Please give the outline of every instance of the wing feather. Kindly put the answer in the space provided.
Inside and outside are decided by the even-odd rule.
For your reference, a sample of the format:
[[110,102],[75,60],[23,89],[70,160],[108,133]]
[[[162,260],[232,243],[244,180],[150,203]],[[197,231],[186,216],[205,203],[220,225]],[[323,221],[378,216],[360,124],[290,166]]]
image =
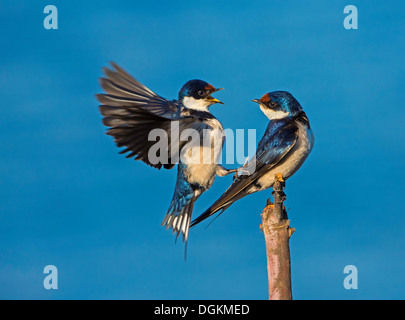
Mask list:
[[192,226],[196,225],[221,210],[223,211],[220,214],[229,207],[232,203],[248,194],[245,190],[251,185],[268,172],[281,161],[288,154],[295,144],[298,138],[298,128],[294,122],[291,123],[275,131],[274,134],[269,137],[265,135],[259,143],[258,149],[254,157],[249,161],[248,166],[254,163],[256,169],[253,174],[246,176],[242,176],[231,185],[211,207],[193,221],[191,225]]
[[100,84],[106,93],[95,95],[101,104],[99,110],[104,117],[102,121],[105,126],[110,127],[106,134],[113,136],[118,147],[126,147],[119,153],[126,154],[127,159],[133,157],[159,169],[164,165],[166,169],[175,166],[172,164],[161,163],[155,164],[148,159],[148,151],[156,141],[148,141],[150,131],[158,128],[162,129],[170,136],[169,128],[170,130],[171,121],[181,121],[183,127],[196,120],[194,117],[184,117],[180,114],[182,107],[177,101],[170,101],[158,95],[135,79],[115,63],[111,63],[112,68],[103,68],[106,78],[100,78]]
[[[115,145],[125,148],[119,153],[126,154],[127,158],[133,158],[144,162],[149,165],[159,169],[163,166],[169,170],[177,163],[180,150],[188,141],[177,141],[177,137],[171,137],[171,126],[174,121],[178,121],[180,136],[184,129],[192,128],[198,131],[201,137],[204,129],[212,128],[201,120],[199,116],[188,111],[176,100],[168,100],[158,95],[135,79],[115,63],[111,63],[112,68],[103,68],[106,78],[100,78],[100,84],[106,93],[95,95],[101,104],[99,108],[100,112],[104,117],[103,124],[108,127],[107,134],[114,137]],[[163,129],[166,133],[169,141],[168,146],[161,152],[167,152],[169,157],[169,163],[152,163],[148,158],[149,149],[158,141],[149,141],[149,133],[155,129]],[[174,154],[169,153],[174,150]]]

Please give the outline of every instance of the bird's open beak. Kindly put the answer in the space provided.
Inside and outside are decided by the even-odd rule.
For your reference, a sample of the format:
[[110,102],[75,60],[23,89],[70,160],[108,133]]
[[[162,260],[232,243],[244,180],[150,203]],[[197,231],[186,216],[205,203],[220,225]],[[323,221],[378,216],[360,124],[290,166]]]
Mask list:
[[257,103],[260,104],[261,104],[261,100],[259,99],[253,99],[252,101]]
[[[215,98],[214,99],[211,95],[207,97],[207,101],[208,100],[213,104],[219,103],[220,104],[225,104],[219,100]],[[211,92],[214,93],[224,89],[225,88],[218,88],[214,90]]]
[[224,104],[224,103],[217,99],[212,97],[213,96],[208,96],[206,99],[212,103],[210,104],[217,104],[215,103],[223,104]]

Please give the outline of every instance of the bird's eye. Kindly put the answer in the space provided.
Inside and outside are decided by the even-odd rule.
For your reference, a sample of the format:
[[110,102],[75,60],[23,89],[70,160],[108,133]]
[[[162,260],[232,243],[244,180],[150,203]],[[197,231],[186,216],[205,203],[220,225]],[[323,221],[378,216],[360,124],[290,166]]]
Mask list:
[[276,109],[278,106],[276,102],[272,101],[270,101],[269,104],[270,107],[274,109]]
[[199,90],[198,93],[199,96],[204,96],[205,95],[205,91],[203,90]]

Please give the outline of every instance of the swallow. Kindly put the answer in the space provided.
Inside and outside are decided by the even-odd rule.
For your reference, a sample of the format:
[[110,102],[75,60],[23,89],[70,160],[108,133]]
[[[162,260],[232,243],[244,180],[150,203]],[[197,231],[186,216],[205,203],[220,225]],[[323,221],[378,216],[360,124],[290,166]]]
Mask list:
[[[99,108],[103,118],[104,125],[109,127],[107,134],[113,136],[117,147],[125,147],[120,153],[158,169],[171,169],[178,163],[178,171],[174,194],[168,211],[162,223],[168,229],[172,229],[178,239],[180,232],[183,236],[183,241],[187,242],[190,223],[194,204],[201,194],[211,187],[216,176],[224,176],[237,170],[229,170],[218,164],[224,142],[225,135],[222,125],[211,113],[209,107],[215,104],[224,104],[219,100],[212,97],[213,93],[221,90],[202,80],[191,80],[184,84],[175,100],[169,100],[158,95],[135,79],[115,63],[111,63],[112,68],[104,68],[105,77],[100,79],[101,86],[106,93],[95,95],[101,104]],[[152,159],[149,152],[157,140],[150,139],[150,134],[153,129],[163,130],[168,135],[168,144],[163,151],[167,151],[168,155],[167,161],[156,161]],[[198,141],[194,143],[182,140],[173,136],[172,128],[176,122],[180,138],[188,130],[198,134]],[[202,155],[207,153],[211,156],[202,160]],[[219,147],[214,144],[219,140]],[[203,140],[210,143],[203,144]]]
[[250,194],[267,189],[272,187],[275,181],[277,175],[281,174],[283,179],[286,180],[292,176],[302,165],[312,150],[314,143],[314,136],[308,118],[297,100],[289,92],[283,91],[273,91],[265,94],[262,98],[251,100],[259,104],[261,110],[270,120],[263,137],[258,145],[256,153],[248,163],[244,166],[246,171],[251,172],[251,174],[236,175],[237,177],[228,189],[220,196],[218,200],[203,213],[192,222],[191,226],[194,226],[216,213],[221,211],[218,216],[236,201]]

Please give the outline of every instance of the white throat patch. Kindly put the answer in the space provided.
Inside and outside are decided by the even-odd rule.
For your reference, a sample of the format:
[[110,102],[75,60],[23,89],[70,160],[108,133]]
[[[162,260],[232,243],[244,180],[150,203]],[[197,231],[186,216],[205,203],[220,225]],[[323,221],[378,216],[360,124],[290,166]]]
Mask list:
[[196,99],[192,97],[184,97],[182,102],[184,106],[190,109],[201,111],[209,112],[209,109],[208,109],[211,104],[210,102],[203,99]]
[[265,108],[261,105],[260,104],[260,108],[264,114],[269,118],[267,119],[273,120],[277,120],[282,119],[288,116],[289,116],[289,114],[288,112],[280,111],[276,111],[266,108]]

